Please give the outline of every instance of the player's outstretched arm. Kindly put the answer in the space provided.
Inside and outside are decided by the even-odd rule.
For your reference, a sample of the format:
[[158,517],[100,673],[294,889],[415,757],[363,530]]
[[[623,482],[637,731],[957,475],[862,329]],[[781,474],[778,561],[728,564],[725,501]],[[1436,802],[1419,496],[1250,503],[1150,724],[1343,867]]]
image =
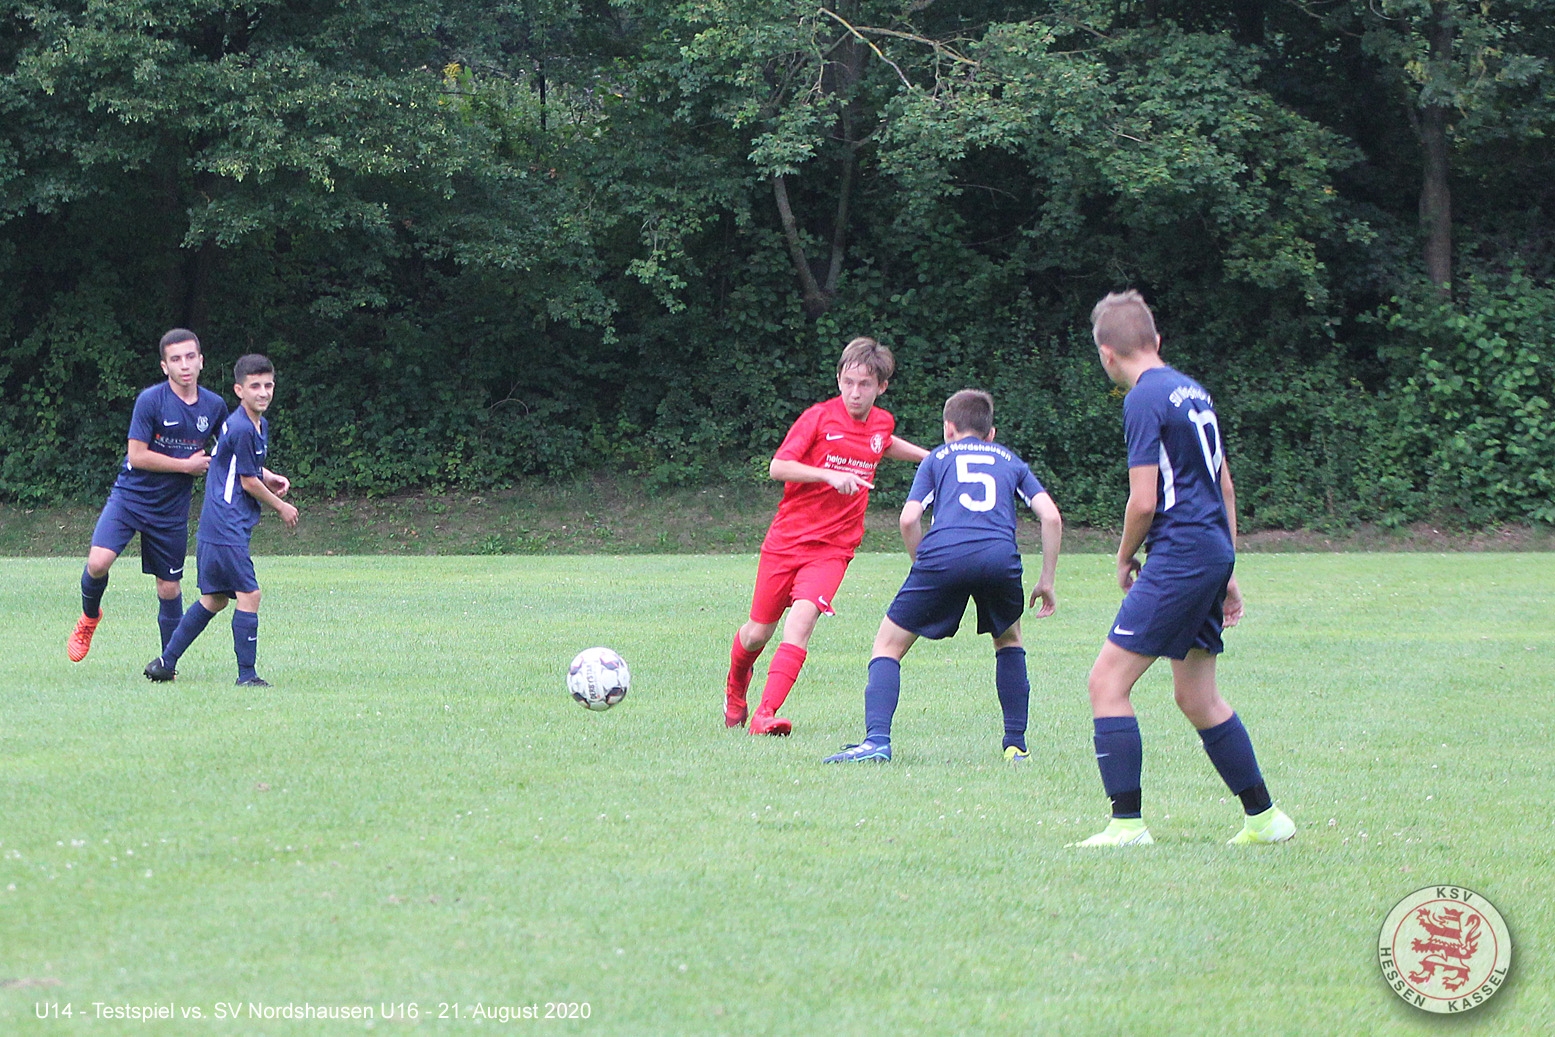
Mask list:
[[899,519],[899,527],[909,558],[915,562],[918,548],[923,537],[922,518],[924,507],[920,501],[909,500],[904,506]]
[[178,458],[150,450],[148,443],[141,440],[129,439],[127,449],[127,458],[132,469],[143,471],[168,472],[200,476],[207,471],[210,460],[210,455],[201,450],[187,458]]
[[288,528],[296,528],[299,514],[296,507],[282,500],[269,488],[260,476],[245,475],[240,477],[243,489],[251,496],[275,510]]
[[777,481],[798,483],[815,482],[825,482],[844,495],[851,495],[863,489],[874,489],[874,484],[851,472],[830,470],[787,459],[774,458],[769,466],[769,477]]
[[927,450],[901,438],[893,435],[892,442],[883,455],[888,458],[918,462],[928,455]]
[[1160,468],[1156,465],[1140,465],[1129,467],[1130,494],[1125,510],[1123,533],[1117,557],[1117,573],[1119,585],[1125,592],[1130,589],[1141,566],[1136,556],[1143,544],[1153,521],[1157,498],[1157,486]]
[[1042,566],[1040,577],[1030,596],[1029,607],[1035,607],[1039,598],[1043,603],[1036,614],[1036,618],[1044,618],[1052,614],[1056,608],[1055,585],[1057,560],[1061,549],[1062,527],[1061,513],[1047,492],[1043,492],[1032,498],[1031,507],[1041,524]]

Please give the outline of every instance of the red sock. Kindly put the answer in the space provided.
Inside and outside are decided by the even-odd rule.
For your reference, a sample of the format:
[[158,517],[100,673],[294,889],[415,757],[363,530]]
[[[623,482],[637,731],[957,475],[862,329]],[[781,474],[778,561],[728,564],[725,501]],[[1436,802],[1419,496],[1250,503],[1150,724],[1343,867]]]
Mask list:
[[776,651],[770,665],[758,712],[767,715],[774,715],[782,706],[794,684],[807,657],[806,649],[784,641]]
[[746,695],[752,674],[752,668],[766,645],[753,649],[747,649],[736,634],[730,653],[731,664],[726,680],[726,693],[742,701]]

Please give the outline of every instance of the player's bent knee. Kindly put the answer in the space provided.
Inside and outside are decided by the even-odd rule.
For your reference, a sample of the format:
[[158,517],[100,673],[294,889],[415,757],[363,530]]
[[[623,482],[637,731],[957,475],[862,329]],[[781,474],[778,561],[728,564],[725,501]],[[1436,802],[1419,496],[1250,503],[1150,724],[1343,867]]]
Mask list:
[[102,547],[91,547],[85,567],[89,573],[95,580],[107,575],[118,556],[116,552]]
[[760,623],[750,620],[740,628],[737,635],[742,646],[749,651],[757,651],[765,647],[776,632],[778,623]]

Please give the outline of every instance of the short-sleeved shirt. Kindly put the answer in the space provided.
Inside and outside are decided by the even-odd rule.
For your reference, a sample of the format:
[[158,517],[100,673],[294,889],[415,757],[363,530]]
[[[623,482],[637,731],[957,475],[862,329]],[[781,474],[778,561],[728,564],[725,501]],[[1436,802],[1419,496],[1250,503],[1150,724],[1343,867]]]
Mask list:
[[[220,395],[200,387],[196,403],[189,404],[180,399],[168,382],[164,381],[141,392],[135,402],[127,438],[144,442],[150,451],[183,460],[201,451],[227,418],[228,409]],[[146,517],[163,517],[186,523],[195,476],[184,473],[132,469],[127,454],[113,487],[112,495]]]
[[1150,556],[1198,565],[1233,562],[1235,554],[1219,477],[1225,460],[1223,444],[1211,396],[1198,382],[1167,365],[1146,370],[1124,398],[1123,411],[1129,466],[1158,465],[1157,508],[1145,544]]
[[907,499],[933,509],[932,524],[919,545],[918,564],[932,564],[945,557],[1006,545],[1017,554],[1015,500],[1029,507],[1033,499],[1045,490],[1022,459],[1000,444],[970,436],[934,449],[920,463]]
[[209,544],[246,547],[260,516],[260,503],[242,488],[243,476],[262,477],[267,451],[268,421],[262,417],[257,427],[240,405],[228,418],[223,427],[207,476],[204,501],[196,541]]
[[[895,421],[892,414],[873,406],[864,420],[857,420],[849,413],[840,396],[808,408],[794,423],[774,457],[830,470],[848,471],[873,484],[877,465],[892,444]],[[824,482],[808,483],[789,482],[762,547],[763,551],[780,552],[831,550],[851,556],[862,540],[869,493],[865,490],[845,496]]]

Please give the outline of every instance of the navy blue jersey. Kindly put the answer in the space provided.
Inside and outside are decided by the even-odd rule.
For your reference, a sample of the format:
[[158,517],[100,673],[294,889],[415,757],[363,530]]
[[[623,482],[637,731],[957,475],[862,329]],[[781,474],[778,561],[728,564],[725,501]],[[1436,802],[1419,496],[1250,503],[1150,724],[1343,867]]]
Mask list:
[[[134,406],[127,439],[145,442],[151,451],[183,460],[201,451],[225,421],[228,410],[220,395],[203,388],[199,388],[197,402],[191,406],[180,399],[165,380],[141,392]],[[186,521],[195,477],[184,473],[138,470],[131,468],[127,455],[113,487],[113,495],[126,502],[144,515]]]
[[234,411],[224,424],[207,476],[205,495],[197,536],[198,543],[247,547],[253,529],[260,519],[260,503],[243,489],[242,478],[247,475],[262,478],[267,452],[268,421],[262,417],[257,428],[241,405]]
[[1123,411],[1129,466],[1156,465],[1159,469],[1155,515],[1145,543],[1151,557],[1159,556],[1204,564],[1234,561],[1234,550],[1219,476],[1224,463],[1223,445],[1212,400],[1208,392],[1194,380],[1168,366],[1147,369],[1124,398]]
[[1016,497],[1028,506],[1035,497],[1045,491],[1024,461],[1004,446],[971,436],[932,450],[920,463],[908,499],[933,508],[933,523],[921,542],[917,558],[919,565],[945,553],[961,553],[969,544],[979,549],[1002,543],[1016,550]]

